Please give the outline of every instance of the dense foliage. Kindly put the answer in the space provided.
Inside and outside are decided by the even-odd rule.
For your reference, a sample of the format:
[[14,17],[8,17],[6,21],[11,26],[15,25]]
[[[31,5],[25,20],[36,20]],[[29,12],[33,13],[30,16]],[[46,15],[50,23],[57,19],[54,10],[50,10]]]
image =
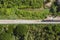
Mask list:
[[60,24],[52,24],[54,25],[50,24],[35,24],[25,25],[27,24],[23,25],[22,24],[20,25],[0,25],[0,40],[60,40]]
[[[33,10],[35,11],[29,10],[20,10],[19,12],[19,10],[15,13],[19,18],[20,20],[20,18],[23,19],[42,19],[46,18],[49,14],[49,10],[47,9],[43,10],[39,10],[41,11],[37,10]],[[19,13],[19,14],[18,15],[18,13]]]
[[24,9],[20,10],[15,8],[1,8],[0,11],[0,19],[43,19],[47,17],[48,14],[49,16],[49,10],[47,9],[42,10],[38,9],[34,9],[36,10],[31,9],[29,10],[30,9],[25,10],[27,9],[22,10]]
[[38,8],[42,7],[43,3],[43,0],[0,0],[0,7],[9,8],[13,7],[24,8],[29,8],[27,7],[31,8],[29,7],[33,8],[40,7]]
[[[60,12],[57,13],[57,9],[59,9],[60,7],[58,7],[53,3],[51,8],[44,9],[44,0],[0,0],[0,19],[43,19],[47,17],[47,15],[50,15],[51,14],[51,15],[56,15],[57,16],[59,15],[60,16]],[[49,12],[49,10],[53,10]],[[58,11],[59,11],[59,10]]]

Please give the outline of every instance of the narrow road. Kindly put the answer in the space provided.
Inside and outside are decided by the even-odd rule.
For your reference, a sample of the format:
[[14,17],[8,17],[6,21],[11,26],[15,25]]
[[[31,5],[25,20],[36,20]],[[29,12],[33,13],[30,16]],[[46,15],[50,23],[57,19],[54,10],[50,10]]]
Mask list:
[[46,22],[48,21],[45,22],[41,20],[0,20],[0,24],[59,24],[60,22]]

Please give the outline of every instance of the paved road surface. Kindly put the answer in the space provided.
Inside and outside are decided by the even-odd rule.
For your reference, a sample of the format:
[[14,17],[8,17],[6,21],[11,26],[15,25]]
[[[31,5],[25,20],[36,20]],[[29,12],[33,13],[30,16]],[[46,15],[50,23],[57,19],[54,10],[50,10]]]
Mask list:
[[42,22],[42,20],[0,20],[0,24],[59,24],[60,22]]

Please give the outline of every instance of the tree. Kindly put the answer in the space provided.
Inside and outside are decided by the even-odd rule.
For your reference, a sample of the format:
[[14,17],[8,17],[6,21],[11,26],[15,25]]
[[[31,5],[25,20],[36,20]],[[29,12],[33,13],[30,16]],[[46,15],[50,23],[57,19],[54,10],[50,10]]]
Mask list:
[[8,33],[2,32],[4,33],[0,34],[0,40],[15,40],[15,39],[14,35],[12,35]]
[[17,25],[15,29],[14,30],[14,35],[18,37],[19,39],[20,40],[24,40],[24,38],[27,34],[28,30],[27,25]]

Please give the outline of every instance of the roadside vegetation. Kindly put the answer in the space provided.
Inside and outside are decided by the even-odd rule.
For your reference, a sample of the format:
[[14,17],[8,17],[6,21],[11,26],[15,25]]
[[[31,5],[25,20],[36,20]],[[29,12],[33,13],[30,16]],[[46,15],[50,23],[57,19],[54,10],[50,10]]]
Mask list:
[[[0,0],[0,19],[43,19],[47,17],[47,15],[60,16],[60,12],[56,12],[58,11],[56,10],[60,8],[55,8],[58,6],[55,6],[54,2],[53,5],[50,9],[49,7],[45,8],[43,7],[45,7],[44,4],[44,0]],[[49,2],[48,0],[47,3]],[[37,10],[36,11],[36,9],[37,9]],[[53,11],[50,11],[51,10]]]
[[0,40],[60,40],[60,24],[52,24],[54,25],[50,24],[29,24],[31,25],[23,24],[25,25],[19,24],[21,25],[0,25]]
[[34,9],[36,10],[30,9],[32,10],[26,9],[28,10],[24,9],[26,10],[21,9],[20,11],[20,9],[12,8],[1,8],[0,11],[0,19],[42,19],[46,18],[49,14],[49,9],[39,10],[41,9]]
[[30,10],[19,10],[15,13],[19,18],[20,19],[45,19],[49,14],[49,10],[47,9],[42,10],[38,11],[40,10],[32,10],[34,11]]

